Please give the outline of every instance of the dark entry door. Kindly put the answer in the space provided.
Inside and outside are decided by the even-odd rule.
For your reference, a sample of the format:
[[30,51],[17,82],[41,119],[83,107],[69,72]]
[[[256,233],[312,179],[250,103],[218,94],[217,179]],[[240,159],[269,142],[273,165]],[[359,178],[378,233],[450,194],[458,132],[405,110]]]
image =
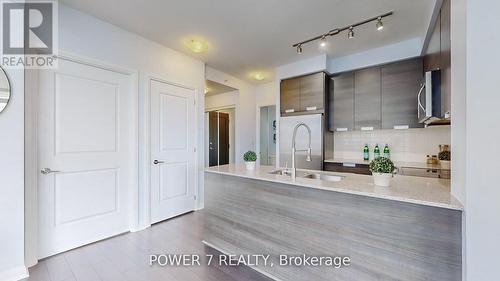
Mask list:
[[225,113],[219,113],[219,165],[224,165],[229,164],[229,114]]
[[216,112],[209,112],[209,166],[217,166],[218,164],[218,113]]

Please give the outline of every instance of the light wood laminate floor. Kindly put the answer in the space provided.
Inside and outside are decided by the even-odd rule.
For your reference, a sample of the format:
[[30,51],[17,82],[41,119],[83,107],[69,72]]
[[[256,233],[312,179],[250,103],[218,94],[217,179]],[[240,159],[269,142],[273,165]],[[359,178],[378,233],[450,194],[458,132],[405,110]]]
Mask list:
[[35,281],[72,281],[76,280],[129,281],[184,280],[194,281],[201,280],[223,281],[228,280],[240,280],[244,281],[255,280],[270,280],[247,267],[240,267],[218,266],[216,262],[209,266],[202,262],[202,266],[178,267],[162,267],[149,265],[149,254],[167,254],[172,253],[205,255],[209,254],[218,255],[219,253],[201,244],[203,229],[203,214],[198,212],[194,212],[156,224],[145,230],[133,233],[128,233],[85,246],[54,256],[42,260],[35,266],[29,269],[30,277],[24,280]]

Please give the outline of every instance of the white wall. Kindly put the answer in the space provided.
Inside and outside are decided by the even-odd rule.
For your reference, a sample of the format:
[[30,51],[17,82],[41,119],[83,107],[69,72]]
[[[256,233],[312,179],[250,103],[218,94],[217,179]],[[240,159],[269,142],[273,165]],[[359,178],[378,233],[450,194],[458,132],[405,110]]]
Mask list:
[[276,96],[278,92],[276,89],[276,83],[277,82],[273,81],[268,83],[258,85],[256,88],[256,103],[259,105],[274,105],[276,102]]
[[465,205],[465,178],[467,162],[466,161],[466,72],[466,0],[451,0],[451,93],[452,124],[451,137],[452,164],[451,193]]
[[[242,155],[249,150],[256,151],[255,142],[256,135],[255,132],[256,125],[255,100],[255,93],[256,87],[253,85],[222,72],[212,68],[208,67],[206,69],[206,79],[237,89],[239,94],[235,95],[222,97],[213,96],[218,97],[209,101],[210,105],[205,108],[215,108],[233,104],[236,100],[235,125],[235,159],[236,163],[243,163]],[[228,102],[232,104],[223,104]]]
[[11,89],[11,99],[4,111],[0,113],[0,130],[1,134],[0,141],[0,222],[0,280],[13,280],[22,278],[26,276],[26,270],[24,264],[24,75],[23,70],[15,70],[7,69],[6,72],[10,81]]
[[238,103],[239,93],[239,91],[233,91],[231,92],[223,93],[215,95],[207,96],[205,98],[205,111],[210,110],[219,109],[223,107],[234,106]]
[[466,2],[467,7],[466,22],[466,111],[466,162],[470,163],[466,167],[466,194],[465,198],[466,234],[466,271],[467,281],[484,280],[500,280],[499,254],[500,250],[500,189],[498,163],[500,156],[500,147],[498,141],[500,137],[500,113],[499,109],[500,99],[499,89],[500,41],[500,34],[498,30],[500,23],[498,12],[500,8],[500,0],[475,0]]
[[387,45],[382,47],[376,48],[346,56],[329,59],[327,69],[329,73],[336,73],[373,66],[420,56],[422,48],[422,42],[421,38],[412,38],[414,39],[407,40],[393,44]]
[[[60,3],[59,8],[59,50],[72,53],[82,56],[100,60],[107,63],[138,70],[139,74],[139,82],[140,108],[146,107],[143,99],[148,92],[148,76],[152,75],[167,81],[196,89],[198,94],[197,99],[197,117],[198,132],[203,132],[204,122],[204,108],[205,66],[203,62],[192,58],[137,35],[124,30],[68,7]],[[198,149],[198,159],[199,189],[203,184],[204,155],[203,150],[203,134],[199,134],[197,145]],[[145,188],[149,181],[149,175],[146,175],[144,169],[150,165],[142,144],[139,154],[141,167],[139,175],[143,180],[140,188]],[[146,123],[150,116],[140,118],[139,133],[142,141],[147,142],[143,138],[148,135]],[[145,202],[147,194],[141,191],[140,202]],[[139,216],[144,219],[148,215],[142,211]],[[203,197],[198,201],[203,203]]]

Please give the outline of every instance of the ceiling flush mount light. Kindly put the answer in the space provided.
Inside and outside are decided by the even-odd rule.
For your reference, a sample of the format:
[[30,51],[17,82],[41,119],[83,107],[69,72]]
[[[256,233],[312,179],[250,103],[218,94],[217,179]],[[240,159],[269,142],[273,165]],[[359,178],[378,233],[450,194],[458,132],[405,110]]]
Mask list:
[[265,79],[265,76],[261,73],[255,73],[253,76],[254,79],[258,81],[261,81]]
[[354,38],[355,34],[354,36],[354,31],[352,26],[349,28],[348,37],[350,39]]
[[344,31],[348,31],[348,39],[354,38],[354,28],[363,25],[376,21],[376,27],[379,32],[384,28],[382,20],[384,18],[393,15],[393,11],[389,12],[373,17],[360,22],[343,27],[333,29],[326,33],[309,39],[303,41],[292,45],[292,47],[296,48],[298,54],[302,54],[302,45],[318,40],[322,40],[318,45],[323,48],[326,46],[326,38],[329,36],[334,36]]
[[205,43],[201,41],[193,39],[189,42],[188,46],[191,50],[192,52],[197,53],[201,53],[207,50],[207,47]]
[[384,27],[382,20],[382,17],[378,17],[376,25],[376,27],[378,31],[382,31]]

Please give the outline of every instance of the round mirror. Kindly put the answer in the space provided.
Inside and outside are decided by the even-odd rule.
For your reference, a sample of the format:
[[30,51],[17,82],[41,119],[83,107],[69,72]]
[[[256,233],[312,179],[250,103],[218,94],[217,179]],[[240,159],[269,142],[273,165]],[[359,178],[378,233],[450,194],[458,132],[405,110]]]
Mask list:
[[9,101],[10,97],[10,85],[9,81],[5,72],[1,67],[0,69],[0,112],[2,112],[6,107]]

